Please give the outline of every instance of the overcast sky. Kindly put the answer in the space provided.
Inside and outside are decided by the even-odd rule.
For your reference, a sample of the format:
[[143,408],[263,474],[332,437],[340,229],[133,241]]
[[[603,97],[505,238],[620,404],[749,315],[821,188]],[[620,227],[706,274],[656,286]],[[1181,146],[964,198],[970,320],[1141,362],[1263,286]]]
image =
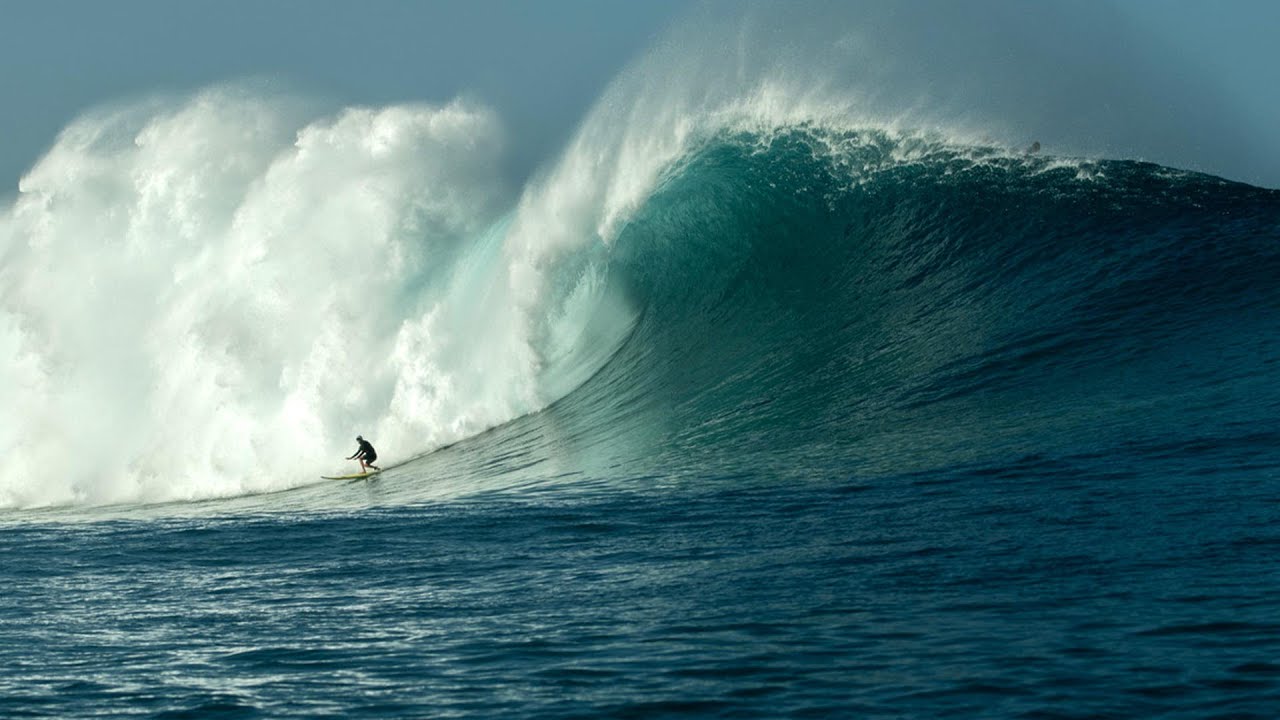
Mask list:
[[[682,16],[690,0],[359,0],[112,0],[5,0],[0,33],[0,96],[5,99],[0,119],[0,192],[9,193],[66,124],[91,106],[157,92],[183,92],[221,82],[257,77],[338,105],[414,101],[445,102],[463,93],[497,109],[511,136],[511,163],[519,174],[552,157],[608,81]],[[1118,0],[1116,6],[1138,29],[1188,61],[1221,89],[1251,134],[1266,138],[1258,146],[1260,165],[1278,168],[1272,176],[1280,181],[1280,2],[1273,0]]]

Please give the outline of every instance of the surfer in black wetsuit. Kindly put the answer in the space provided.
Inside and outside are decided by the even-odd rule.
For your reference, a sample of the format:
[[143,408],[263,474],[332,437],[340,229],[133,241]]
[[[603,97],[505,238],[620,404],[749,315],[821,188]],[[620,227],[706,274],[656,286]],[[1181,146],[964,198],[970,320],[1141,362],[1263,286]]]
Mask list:
[[361,436],[357,436],[356,440],[359,445],[357,452],[346,459],[358,459],[361,464],[361,471],[367,474],[369,468],[376,470],[382,469],[372,463],[377,459],[377,454],[375,449],[370,442],[364,440]]

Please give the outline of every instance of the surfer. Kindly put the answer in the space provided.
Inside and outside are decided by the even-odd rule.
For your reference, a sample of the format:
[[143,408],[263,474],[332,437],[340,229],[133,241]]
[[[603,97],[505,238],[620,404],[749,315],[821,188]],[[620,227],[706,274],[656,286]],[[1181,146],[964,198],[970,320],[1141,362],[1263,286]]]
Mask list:
[[382,469],[372,463],[377,459],[376,451],[372,444],[361,436],[357,436],[356,440],[359,445],[357,452],[346,459],[359,459],[362,472],[367,473],[369,468],[376,470]]

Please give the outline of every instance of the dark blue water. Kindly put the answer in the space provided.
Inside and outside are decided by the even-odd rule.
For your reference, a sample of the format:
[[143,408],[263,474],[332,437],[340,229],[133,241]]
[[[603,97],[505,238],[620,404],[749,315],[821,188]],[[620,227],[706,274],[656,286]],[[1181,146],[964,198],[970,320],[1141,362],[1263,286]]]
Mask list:
[[597,375],[551,408],[362,481],[195,504],[9,512],[0,518],[0,717],[282,717],[1276,717],[1280,692],[1280,193],[1132,162],[1070,163],[926,147],[909,163],[888,137],[797,132],[715,139],[674,168],[610,250],[608,279],[644,312],[630,338]]

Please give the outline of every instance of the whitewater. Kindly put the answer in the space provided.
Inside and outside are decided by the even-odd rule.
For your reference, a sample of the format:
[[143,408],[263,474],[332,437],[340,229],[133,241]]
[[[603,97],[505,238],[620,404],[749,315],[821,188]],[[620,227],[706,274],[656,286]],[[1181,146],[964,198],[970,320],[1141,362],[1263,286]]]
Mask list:
[[[68,125],[0,207],[0,545],[0,715],[18,717],[1270,717],[1280,700],[1276,551],[1280,518],[1280,192],[1211,174],[1178,143],[1184,117],[1057,128],[987,92],[982,106],[881,58],[885,45],[907,37],[892,6],[873,6],[860,24],[789,35],[759,16],[710,30],[705,16],[675,30],[611,84],[564,147],[521,183],[502,164],[520,129],[478,98],[335,109],[245,81],[99,107]],[[375,443],[386,471],[372,480],[320,481],[320,475],[351,470],[357,433]]]
[[[179,102],[100,113],[67,128],[52,151],[22,181],[20,198],[6,215],[5,369],[20,394],[6,407],[5,449],[22,446],[18,469],[5,482],[6,506],[194,499],[276,489],[313,477],[359,427],[406,457],[545,406],[557,386],[550,373],[572,378],[575,311],[594,301],[590,267],[584,267],[564,295],[539,304],[540,251],[505,239],[509,194],[492,171],[502,136],[491,112],[462,105],[357,108],[299,125],[286,103],[219,88]],[[33,488],[28,479],[38,469],[52,480]],[[526,322],[529,313],[561,315]]]

